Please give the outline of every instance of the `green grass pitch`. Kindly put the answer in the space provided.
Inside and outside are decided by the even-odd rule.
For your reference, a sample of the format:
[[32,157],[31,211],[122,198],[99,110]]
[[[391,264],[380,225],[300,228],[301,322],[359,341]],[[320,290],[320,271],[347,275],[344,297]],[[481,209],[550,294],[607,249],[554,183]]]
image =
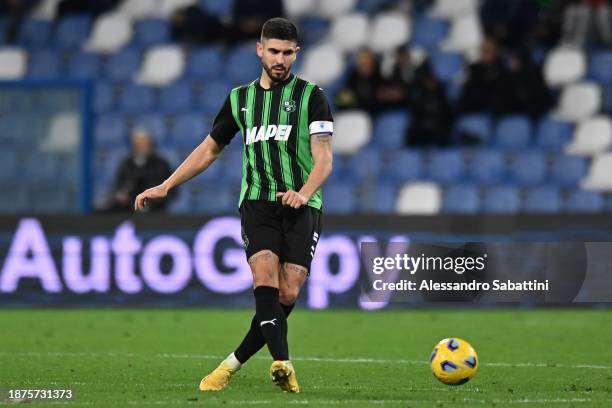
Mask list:
[[[200,379],[234,348],[249,324],[251,312],[185,309],[170,310],[5,310],[0,313],[0,388],[43,389],[73,388],[77,399],[61,406],[137,407],[220,406],[321,406],[364,407],[368,406],[431,407],[612,407],[612,310],[430,310],[373,312],[296,310],[290,319],[290,349],[302,391],[299,395],[282,394],[269,380],[268,369],[271,362],[267,350],[263,350],[243,368],[225,391],[204,394],[196,390]],[[471,342],[479,354],[480,366],[476,377],[464,386],[452,387],[441,384],[431,375],[427,360],[437,340],[452,336],[461,337]],[[56,406],[60,404],[35,402],[34,406]]]

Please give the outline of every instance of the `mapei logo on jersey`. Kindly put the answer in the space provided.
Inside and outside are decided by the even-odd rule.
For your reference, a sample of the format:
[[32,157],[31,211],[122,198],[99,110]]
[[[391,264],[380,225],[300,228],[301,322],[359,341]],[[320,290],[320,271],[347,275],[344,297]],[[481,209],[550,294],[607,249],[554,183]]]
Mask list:
[[272,139],[272,138],[277,141],[287,141],[290,135],[292,129],[292,125],[266,125],[268,126],[255,127],[247,129],[246,140],[247,145],[265,140],[266,141]]

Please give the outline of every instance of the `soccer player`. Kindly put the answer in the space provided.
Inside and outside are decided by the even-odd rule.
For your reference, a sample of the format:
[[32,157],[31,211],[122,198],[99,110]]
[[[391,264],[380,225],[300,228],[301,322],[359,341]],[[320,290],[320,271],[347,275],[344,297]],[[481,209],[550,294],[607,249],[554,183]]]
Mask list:
[[142,209],[146,201],[164,198],[171,189],[185,182],[208,168],[239,130],[244,143],[243,172],[239,205],[244,246],[253,277],[255,313],[248,331],[239,346],[215,369],[200,382],[201,391],[220,390],[227,386],[231,378],[251,356],[266,344],[273,359],[270,372],[273,381],[284,391],[298,393],[299,387],[294,368],[290,360],[287,339],[287,319],[293,308],[301,288],[306,280],[320,233],[322,198],[320,188],[332,170],[332,148],[333,120],[327,100],[321,88],[292,74],[291,69],[300,49],[297,44],[297,29],[293,23],[283,18],[272,18],[263,25],[260,41],[255,46],[262,65],[261,76],[248,84],[234,88],[226,99],[208,136],[162,184],[145,191],[135,199],[135,209]]

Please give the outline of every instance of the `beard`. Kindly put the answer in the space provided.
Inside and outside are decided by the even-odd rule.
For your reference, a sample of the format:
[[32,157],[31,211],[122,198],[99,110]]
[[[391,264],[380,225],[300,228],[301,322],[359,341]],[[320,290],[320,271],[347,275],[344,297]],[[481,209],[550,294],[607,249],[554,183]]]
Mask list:
[[[277,83],[282,81],[287,78],[290,72],[290,68],[285,68],[285,67],[281,65],[277,65],[269,67],[262,62],[262,66],[265,71],[270,79],[272,80],[270,81]],[[279,67],[283,69],[283,71],[281,72],[276,72],[272,69],[275,67]]]

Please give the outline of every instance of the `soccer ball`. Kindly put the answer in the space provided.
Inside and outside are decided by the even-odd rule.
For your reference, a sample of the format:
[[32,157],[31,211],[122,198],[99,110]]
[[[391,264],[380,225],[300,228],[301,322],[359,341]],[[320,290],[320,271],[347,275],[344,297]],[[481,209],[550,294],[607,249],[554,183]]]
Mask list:
[[430,364],[432,372],[437,379],[447,385],[458,385],[463,384],[470,380],[476,373],[478,366],[478,358],[475,350],[468,342],[459,338],[448,338],[440,341],[435,347],[430,358]]

